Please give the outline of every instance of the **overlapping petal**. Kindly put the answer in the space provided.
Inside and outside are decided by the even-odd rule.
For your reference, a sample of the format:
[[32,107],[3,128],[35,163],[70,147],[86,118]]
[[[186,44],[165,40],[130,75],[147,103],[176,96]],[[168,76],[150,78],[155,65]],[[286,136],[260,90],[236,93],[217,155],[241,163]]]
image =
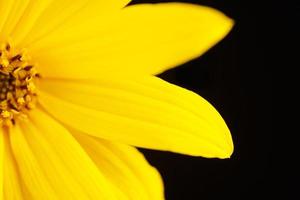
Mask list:
[[84,23],[88,27],[92,27],[95,25],[86,23],[92,18],[99,23],[99,19],[102,14],[113,12],[120,9],[130,2],[130,0],[99,0],[95,1],[91,0],[63,0],[65,1],[57,0],[0,0],[0,41],[5,43],[8,38],[10,38],[14,45],[20,48],[25,48],[27,45],[47,36],[50,33],[63,27],[67,27],[76,23]]
[[33,199],[115,199],[115,192],[111,186],[93,162],[68,131],[62,126],[41,111],[35,109],[30,115],[30,121],[26,123],[22,123],[12,129],[9,134],[13,153],[20,170],[20,174],[23,181]]
[[127,145],[119,144],[104,140],[98,139],[72,131],[81,145],[82,145],[89,155],[97,165],[100,170],[106,177],[110,181],[125,195],[126,199],[153,200],[160,200],[164,199],[163,186],[159,173],[152,167],[148,163],[140,152],[133,147]]
[[7,131],[0,130],[1,137],[3,138],[4,151],[3,158],[4,163],[3,164],[3,170],[0,171],[3,172],[3,186],[0,188],[4,191],[0,193],[1,195],[0,199],[17,200],[30,199],[30,197],[26,192],[26,190],[22,184],[21,179],[20,181],[19,171],[14,158],[12,154],[10,143]]
[[29,196],[34,199],[55,199],[57,198],[52,188],[48,182],[45,175],[42,170],[34,156],[34,155],[29,145],[26,141],[24,137],[25,137],[20,127],[14,127],[13,131],[9,131],[13,154],[17,161],[17,165],[22,167],[19,167],[20,171],[20,175],[26,188],[28,188],[29,192]]
[[42,106],[56,118],[65,124],[86,133],[94,136],[137,146],[155,149],[166,150],[193,155],[199,155],[207,157],[217,157],[224,158],[229,157],[232,151],[232,143],[229,131],[225,123],[222,118],[212,106],[202,98],[194,93],[163,81],[155,77],[148,77],[131,78],[127,80],[114,79],[110,77],[106,79],[104,78],[95,82],[51,79],[44,79],[40,84],[41,90],[39,98]]
[[164,4],[146,4],[129,6],[111,15],[101,16],[104,21],[95,21],[95,19],[89,19],[86,23],[82,20],[75,24],[67,25],[36,42],[29,45],[29,50],[40,67],[39,71],[46,76],[50,77],[93,78],[104,73],[117,73],[128,74],[137,73],[156,74],[192,59],[202,54],[226,35],[232,26],[232,21],[221,13],[211,8],[189,4],[175,3],[166,3]]
[[[5,157],[4,152],[5,154],[4,147],[4,137],[1,130],[0,131],[0,194],[1,194],[3,193],[3,182],[4,176],[3,172],[4,160],[4,155]],[[0,195],[0,199],[2,200],[2,199],[1,195]]]

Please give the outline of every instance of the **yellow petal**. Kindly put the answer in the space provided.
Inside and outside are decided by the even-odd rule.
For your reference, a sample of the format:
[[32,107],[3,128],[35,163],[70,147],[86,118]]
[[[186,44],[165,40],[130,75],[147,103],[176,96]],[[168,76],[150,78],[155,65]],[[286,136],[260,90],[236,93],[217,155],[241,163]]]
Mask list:
[[8,18],[10,12],[13,7],[14,3],[14,0],[1,0],[0,3],[0,33],[5,23],[7,18]]
[[232,27],[232,21],[221,13],[211,8],[189,4],[175,3],[153,4],[147,4],[137,5],[126,7],[118,12],[106,18],[98,26],[86,27],[87,25],[83,23],[78,23],[70,27],[57,31],[35,44],[31,44],[29,48],[35,60],[40,66],[40,71],[44,76],[55,77],[70,77],[91,78],[96,76],[100,73],[119,72],[126,73],[132,73],[141,72],[151,74],[156,74],[175,66],[197,57],[202,54],[224,37]]
[[4,160],[3,162],[4,158],[4,138],[2,130],[0,128],[0,200],[2,200],[3,196],[2,193],[3,195],[3,179],[4,177],[3,170]]
[[127,199],[150,200],[163,200],[163,185],[160,177],[158,173],[154,168],[149,165],[142,154],[136,149],[127,145],[123,145],[115,143],[110,142],[105,140],[96,139],[92,137],[78,133],[71,132],[75,135],[79,142],[84,148],[97,165],[101,172],[103,172],[106,177],[127,196]]
[[73,27],[79,24],[83,24],[88,28],[83,28],[81,32],[89,34],[89,29],[93,28],[103,21],[102,16],[106,13],[110,13],[120,9],[130,2],[130,0],[99,0],[95,1],[85,0],[66,0],[64,1],[56,0],[49,6],[39,18],[35,25],[23,40],[21,43],[25,46],[30,45],[37,41],[41,40],[46,37],[53,32],[62,29],[68,29],[68,27]]
[[[12,144],[12,148],[18,164],[20,168],[22,178],[35,199],[111,199],[115,199],[112,190],[104,177],[92,161],[69,132],[63,127],[47,115],[37,109],[30,113],[30,121],[26,122],[19,122],[21,128],[16,127],[10,134]],[[58,197],[50,197],[55,194]]]
[[17,22],[11,33],[10,33],[13,40],[16,45],[23,37],[27,36],[26,35],[34,25],[36,21],[43,12],[49,5],[52,1],[53,0],[38,0],[34,1],[33,0],[29,1],[26,8],[22,7],[24,10],[21,16]]
[[19,166],[20,174],[26,188],[28,188],[30,195],[33,199],[56,199],[54,192],[51,187],[46,178],[44,173],[42,172],[41,168],[36,160],[32,151],[24,136],[24,134],[19,126],[15,126],[9,133],[12,149],[13,154],[16,160],[17,165]]
[[5,40],[10,36],[15,45],[21,48],[33,41],[37,40],[44,37],[48,34],[66,23],[68,23],[78,17],[88,21],[91,16],[98,16],[102,13],[113,11],[121,8],[128,4],[130,0],[112,0],[108,1],[104,0],[95,1],[83,0],[67,0],[63,1],[57,0],[9,0],[0,2],[0,36],[1,40]]
[[[4,160],[3,175],[4,173],[3,182],[3,197],[4,199],[15,200],[29,199],[30,197],[31,196],[26,196],[26,193],[24,193],[25,188],[23,187],[18,173],[18,169],[16,163],[12,154],[11,148],[7,132],[3,132],[2,133],[0,129],[1,138],[2,136],[4,139]],[[0,198],[1,199],[2,195]]]
[[214,108],[201,97],[189,91],[163,81],[155,77],[148,77],[132,78],[127,80],[113,79],[112,77],[105,79],[104,77],[96,82],[72,81],[53,79],[43,79],[40,84],[42,90],[47,92],[40,92],[39,100],[43,107],[56,118],[60,120],[64,123],[74,128],[91,135],[102,138],[142,147],[172,151],[186,154],[203,156],[208,157],[217,157],[224,158],[229,157],[232,152],[233,148],[231,137],[228,129],[222,118]]

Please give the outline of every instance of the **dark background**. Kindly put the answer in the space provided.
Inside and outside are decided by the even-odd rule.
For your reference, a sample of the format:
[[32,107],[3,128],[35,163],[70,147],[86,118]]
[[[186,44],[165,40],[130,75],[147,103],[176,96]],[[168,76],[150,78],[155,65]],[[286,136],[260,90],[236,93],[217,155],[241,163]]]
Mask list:
[[[266,25],[260,15],[264,10],[261,3],[257,4],[250,0],[246,1],[226,0],[190,0],[181,2],[187,2],[210,6],[222,11],[235,20],[236,24],[230,34],[221,42],[201,57],[170,71],[163,73],[160,77],[175,84],[191,90],[201,95],[214,105],[222,115],[231,130],[235,146],[235,151],[231,159],[223,160],[184,156],[171,153],[141,149],[151,164],[158,168],[163,177],[165,184],[165,194],[167,200],[186,200],[233,199],[272,199],[275,193],[276,177],[271,171],[272,127],[271,71],[266,68],[264,42],[260,40],[264,35],[263,29]],[[154,1],[136,0],[132,3],[162,2],[168,1]],[[286,194],[284,199],[288,199],[289,194]]]

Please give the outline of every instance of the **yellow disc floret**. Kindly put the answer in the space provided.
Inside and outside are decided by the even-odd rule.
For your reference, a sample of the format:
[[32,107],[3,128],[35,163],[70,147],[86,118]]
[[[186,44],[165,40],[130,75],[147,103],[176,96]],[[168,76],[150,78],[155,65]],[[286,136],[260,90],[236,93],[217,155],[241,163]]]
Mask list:
[[17,52],[12,51],[11,47],[8,43],[4,45],[0,45],[0,125],[8,127],[13,125],[18,118],[26,117],[26,113],[34,107],[36,100],[37,93],[35,85],[36,77],[39,77],[33,65],[29,63],[30,60],[25,51],[16,53]]

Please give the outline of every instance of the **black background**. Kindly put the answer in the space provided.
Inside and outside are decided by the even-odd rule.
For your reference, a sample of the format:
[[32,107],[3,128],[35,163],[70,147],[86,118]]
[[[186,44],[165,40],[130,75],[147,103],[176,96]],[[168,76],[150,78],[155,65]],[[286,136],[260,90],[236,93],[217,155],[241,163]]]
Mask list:
[[[252,1],[218,0],[191,0],[179,2],[187,2],[210,6],[222,11],[236,21],[235,26],[229,35],[221,42],[201,57],[167,72],[163,73],[160,77],[175,84],[191,90],[201,95],[214,105],[222,115],[231,130],[235,146],[235,151],[231,159],[223,160],[184,156],[171,153],[141,149],[151,164],[158,168],[164,179],[166,200],[173,200],[242,199],[270,199],[273,193],[272,186],[276,181],[271,173],[272,123],[271,73],[266,67],[264,44],[259,40],[263,35],[262,28],[267,24],[263,24],[259,14],[264,11],[260,4],[256,4]],[[162,2],[168,1],[152,1],[136,0],[131,3]]]

